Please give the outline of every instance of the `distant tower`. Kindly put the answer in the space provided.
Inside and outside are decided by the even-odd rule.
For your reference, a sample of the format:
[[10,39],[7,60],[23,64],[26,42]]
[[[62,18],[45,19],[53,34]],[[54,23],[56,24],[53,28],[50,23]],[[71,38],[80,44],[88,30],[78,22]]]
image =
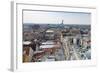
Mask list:
[[63,24],[64,20],[62,20],[61,24]]

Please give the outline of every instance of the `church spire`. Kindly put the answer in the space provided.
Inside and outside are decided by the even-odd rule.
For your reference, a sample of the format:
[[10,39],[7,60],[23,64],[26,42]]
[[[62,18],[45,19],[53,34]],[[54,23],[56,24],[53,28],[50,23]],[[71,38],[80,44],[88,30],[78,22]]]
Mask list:
[[64,21],[62,20],[61,24],[63,24]]

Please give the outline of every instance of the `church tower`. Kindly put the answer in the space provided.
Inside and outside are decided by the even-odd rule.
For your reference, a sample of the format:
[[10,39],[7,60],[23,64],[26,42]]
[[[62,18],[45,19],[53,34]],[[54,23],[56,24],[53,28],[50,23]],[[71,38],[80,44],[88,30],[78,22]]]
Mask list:
[[64,20],[62,20],[61,24],[63,24]]

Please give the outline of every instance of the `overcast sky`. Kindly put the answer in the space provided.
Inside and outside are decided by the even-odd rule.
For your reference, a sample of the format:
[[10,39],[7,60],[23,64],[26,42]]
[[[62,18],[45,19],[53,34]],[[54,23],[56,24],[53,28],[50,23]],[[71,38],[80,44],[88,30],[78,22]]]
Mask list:
[[71,12],[54,12],[40,11],[23,11],[23,23],[38,23],[42,24],[40,23],[44,24],[42,23],[49,24],[59,24],[63,21],[61,20],[65,21],[62,23],[67,24],[91,24],[91,14],[89,13],[77,13],[73,12],[75,13]]

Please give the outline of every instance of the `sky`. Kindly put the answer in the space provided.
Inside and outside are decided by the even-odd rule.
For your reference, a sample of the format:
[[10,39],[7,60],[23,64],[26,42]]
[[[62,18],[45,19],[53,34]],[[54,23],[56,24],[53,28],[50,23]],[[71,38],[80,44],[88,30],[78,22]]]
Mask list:
[[44,24],[60,24],[62,21],[63,19],[63,23],[66,24],[91,24],[91,14],[90,13],[86,13],[74,12],[58,12],[44,11],[23,11],[23,23],[29,23]]

